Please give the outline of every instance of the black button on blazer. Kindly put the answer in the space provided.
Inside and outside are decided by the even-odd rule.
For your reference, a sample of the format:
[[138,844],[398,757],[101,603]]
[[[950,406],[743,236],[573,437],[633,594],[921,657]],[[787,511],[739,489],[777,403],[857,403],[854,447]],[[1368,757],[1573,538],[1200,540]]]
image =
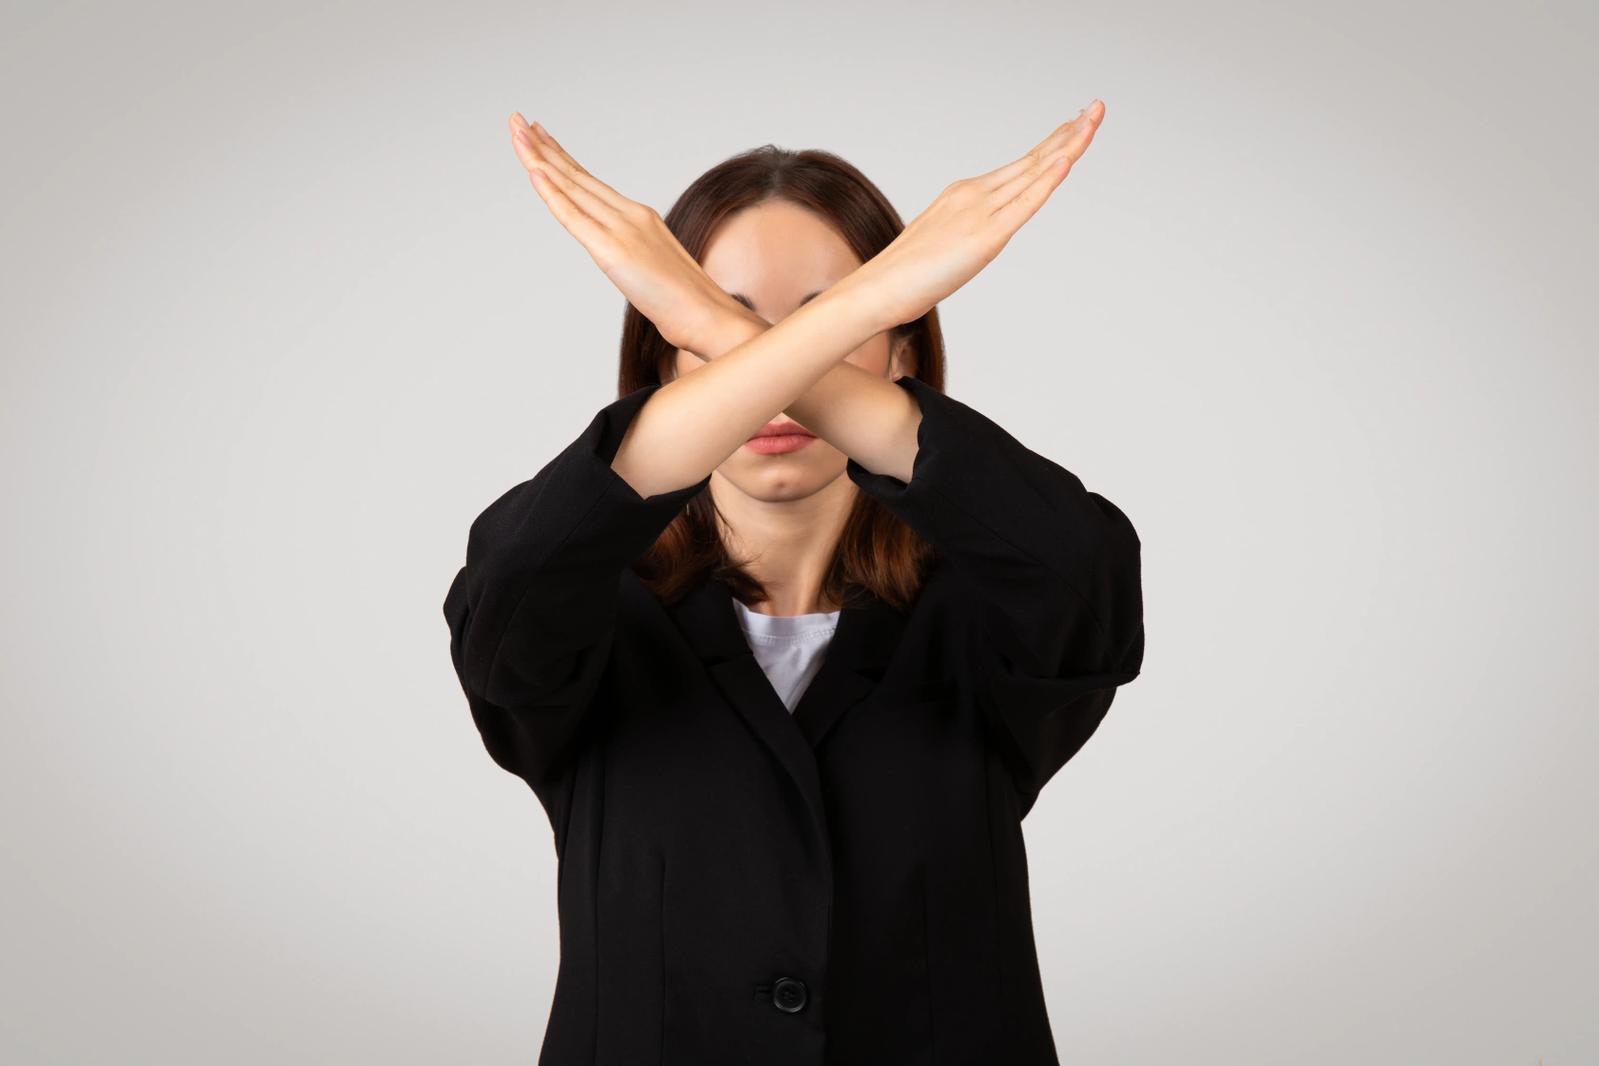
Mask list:
[[922,406],[918,452],[909,484],[848,461],[847,475],[933,544],[937,555],[912,610],[900,612],[874,597],[844,608],[820,669],[791,715],[770,685],[739,628],[728,587],[710,580],[670,607],[652,596],[630,566],[708,480],[643,499],[609,465],[632,417],[658,385],[643,387],[604,406],[581,434],[535,475],[497,498],[470,526],[465,559],[444,600],[454,665],[487,754],[528,784],[548,816],[557,853],[560,962],[540,1066],[1037,1065],[1057,1063],[1035,952],[1021,821],[1044,785],[1098,728],[1119,686],[1139,675],[1144,646],[1139,539],[1123,511],[975,410],[910,376],[898,380]]

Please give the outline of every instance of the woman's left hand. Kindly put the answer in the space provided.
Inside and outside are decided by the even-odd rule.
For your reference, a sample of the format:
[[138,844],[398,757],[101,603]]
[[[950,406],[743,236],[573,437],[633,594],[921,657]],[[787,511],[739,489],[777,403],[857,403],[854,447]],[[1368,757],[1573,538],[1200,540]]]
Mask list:
[[602,271],[640,313],[652,322],[670,345],[696,353],[704,351],[711,331],[731,315],[749,311],[721,289],[683,247],[653,208],[626,198],[582,168],[538,123],[530,127],[518,112],[509,119],[514,147],[540,197],[560,224],[578,240]]
[[883,249],[848,278],[849,286],[870,292],[865,303],[881,316],[877,325],[885,330],[921,317],[992,262],[1018,230],[1042,206],[1089,147],[1106,112],[1102,101],[1095,99],[1072,119],[1063,123],[1021,157],[988,173],[952,182]]

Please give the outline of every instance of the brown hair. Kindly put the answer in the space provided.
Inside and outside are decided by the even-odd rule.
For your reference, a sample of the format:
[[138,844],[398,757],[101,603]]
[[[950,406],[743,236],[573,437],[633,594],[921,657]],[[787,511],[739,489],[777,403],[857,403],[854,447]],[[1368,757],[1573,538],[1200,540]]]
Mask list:
[[[662,220],[688,253],[701,262],[712,234],[725,218],[742,209],[771,199],[783,199],[814,211],[832,224],[862,262],[870,260],[901,232],[905,224],[881,191],[847,160],[824,150],[783,150],[769,144],[730,157],[699,176],[680,196]],[[823,584],[823,596],[844,604],[853,587],[863,587],[897,608],[905,609],[915,598],[934,548],[871,495],[858,490]],[[708,489],[694,496],[634,566],[644,583],[663,601],[671,602],[708,577],[725,581],[740,600],[751,605],[767,597],[762,584],[728,553],[719,533],[714,502]],[[677,351],[631,303],[625,311],[618,382],[619,396],[661,381],[661,369]],[[943,390],[944,351],[936,307],[917,319],[891,329],[890,341],[904,341],[914,375],[935,389]]]

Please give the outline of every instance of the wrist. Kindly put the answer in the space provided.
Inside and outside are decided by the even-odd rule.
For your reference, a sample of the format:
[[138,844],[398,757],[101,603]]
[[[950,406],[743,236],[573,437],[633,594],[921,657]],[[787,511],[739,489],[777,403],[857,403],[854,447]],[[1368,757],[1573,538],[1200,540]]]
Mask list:
[[[863,274],[861,268],[824,291],[805,307],[824,305],[832,309],[829,313],[842,316],[845,331],[858,334],[862,343],[898,323],[885,324],[881,321],[883,302],[875,293],[870,276]],[[692,342],[684,348],[706,361],[712,360],[770,329],[771,325],[753,311],[736,302],[727,307],[712,307],[705,314]]]
[[687,348],[695,354],[708,361],[718,357],[759,334],[770,326],[742,305],[736,305],[732,308],[714,308],[706,316],[695,343]]
[[899,323],[883,321],[884,302],[878,293],[869,262],[834,284],[818,300],[829,299],[857,328],[868,339],[892,328]]

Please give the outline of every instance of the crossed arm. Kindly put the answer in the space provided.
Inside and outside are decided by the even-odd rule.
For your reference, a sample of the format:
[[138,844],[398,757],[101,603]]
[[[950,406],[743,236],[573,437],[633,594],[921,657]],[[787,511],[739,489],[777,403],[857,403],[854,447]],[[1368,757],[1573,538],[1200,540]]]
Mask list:
[[[980,413],[911,376],[890,382],[841,360],[874,335],[913,318],[988,261],[1019,220],[1005,213],[1050,181],[1049,163],[1030,155],[1007,168],[951,187],[883,253],[770,327],[685,265],[682,247],[659,240],[659,218],[627,200],[606,209],[584,199],[614,194],[598,183],[584,192],[579,171],[563,172],[572,194],[563,200],[541,169],[534,182],[553,210],[669,341],[708,360],[693,373],[624,396],[603,408],[580,436],[534,477],[503,494],[473,524],[467,555],[444,603],[458,671],[490,754],[537,786],[573,734],[600,679],[613,635],[616,580],[737,446],[782,410],[849,456],[848,476],[936,546],[970,589],[984,664],[975,696],[1007,751],[1025,810],[1044,783],[1093,734],[1119,686],[1139,675],[1144,652],[1139,538],[1122,510]],[[609,219],[603,235],[589,209]],[[655,275],[638,271],[655,255]]]
[[1088,148],[1105,113],[1097,99],[1019,158],[985,174],[952,182],[876,256],[769,328],[760,329],[686,252],[653,209],[627,198],[588,172],[540,125],[511,116],[512,142],[533,186],[556,218],[627,298],[677,348],[700,353],[735,324],[735,345],[700,368],[663,386],[640,410],[612,466],[642,497],[681,488],[707,476],[778,412],[789,411],[808,429],[870,470],[909,478],[916,449],[917,405],[894,384],[843,362],[844,357],[878,333],[918,318],[977,274],[1042,206]]
[[[611,465],[643,497],[698,482],[776,415],[784,411],[841,452],[875,471],[893,473],[908,481],[915,457],[919,406],[890,381],[844,361],[844,357],[886,328],[879,324],[870,292],[852,274],[770,326],[750,315],[732,316],[707,333],[697,352],[708,363],[663,385],[638,412]],[[694,426],[693,434],[677,432],[683,426]]]

